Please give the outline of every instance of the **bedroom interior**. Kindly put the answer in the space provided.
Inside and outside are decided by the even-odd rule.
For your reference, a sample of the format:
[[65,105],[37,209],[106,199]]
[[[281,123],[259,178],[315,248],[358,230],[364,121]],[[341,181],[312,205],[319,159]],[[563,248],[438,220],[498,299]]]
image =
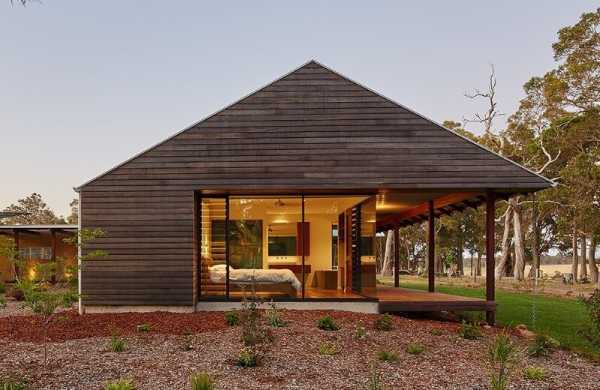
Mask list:
[[325,299],[329,298],[368,299],[369,289],[375,289],[375,197],[362,195],[345,195],[341,196],[249,196],[201,197],[199,206],[201,263],[200,270],[200,299],[238,299],[255,287],[256,294],[264,298],[283,299]]

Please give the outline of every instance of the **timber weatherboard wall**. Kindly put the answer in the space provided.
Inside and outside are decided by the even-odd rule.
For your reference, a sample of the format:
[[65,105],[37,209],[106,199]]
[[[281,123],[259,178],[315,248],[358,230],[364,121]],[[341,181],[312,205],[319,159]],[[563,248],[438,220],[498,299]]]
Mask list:
[[547,180],[468,141],[409,110],[347,79],[312,60],[298,69],[80,187],[82,227],[99,227],[106,231],[106,236],[94,242],[88,249],[102,249],[110,253],[106,259],[86,262],[81,281],[84,305],[190,305],[193,301],[193,271],[194,190],[272,191],[300,192],[314,190],[354,190],[375,191],[379,189],[492,189],[505,192],[534,190],[551,186]]

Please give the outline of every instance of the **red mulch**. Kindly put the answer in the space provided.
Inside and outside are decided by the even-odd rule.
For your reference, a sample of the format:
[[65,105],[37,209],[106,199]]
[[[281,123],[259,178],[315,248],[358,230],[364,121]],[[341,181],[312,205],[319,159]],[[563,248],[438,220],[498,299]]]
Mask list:
[[[79,315],[76,310],[58,313],[53,319],[48,330],[48,340],[55,342],[101,336],[138,334],[137,326],[141,324],[150,324],[150,333],[181,335],[191,333],[199,333],[221,329],[227,326],[222,312],[184,313],[155,312],[143,313],[121,313],[89,314]],[[42,321],[40,316],[16,316],[0,318],[0,338],[7,338],[13,341],[42,342]]]
[[[227,327],[223,312],[176,313],[164,312],[132,313],[111,313],[79,315],[76,310],[72,310],[56,314],[52,321],[48,330],[48,341],[57,342],[94,337],[107,337],[115,334],[124,335],[138,334],[137,325],[146,324],[150,325],[150,333],[157,334],[183,335],[193,333],[200,333],[219,330]],[[0,317],[0,339],[9,339],[13,341],[34,342],[41,342],[43,331],[41,316],[22,316]],[[351,329],[360,324],[368,329],[373,329],[373,322],[379,315],[374,315],[349,312],[309,311],[298,311],[292,310],[285,313],[285,320],[316,323],[319,318],[325,315],[330,315],[345,328]],[[419,320],[423,322],[428,322],[442,329],[456,331],[458,324]],[[401,317],[395,317],[396,323],[411,322],[412,320]]]

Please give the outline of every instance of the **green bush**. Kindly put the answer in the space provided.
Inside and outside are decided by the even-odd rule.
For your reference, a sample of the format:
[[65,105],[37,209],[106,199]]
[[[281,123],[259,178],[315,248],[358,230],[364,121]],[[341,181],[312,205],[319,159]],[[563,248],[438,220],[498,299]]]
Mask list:
[[107,382],[104,387],[104,390],[133,390],[135,389],[132,380],[121,379],[115,381]]
[[459,334],[462,338],[470,340],[474,340],[480,338],[482,335],[480,328],[478,324],[469,323],[463,320],[459,329]]
[[381,361],[391,362],[395,362],[399,360],[398,355],[396,352],[386,350],[382,350],[377,353],[377,358]]
[[238,313],[235,311],[225,312],[225,322],[226,322],[228,326],[234,326],[238,325],[240,321]]
[[145,333],[150,332],[151,328],[152,327],[148,324],[140,324],[138,325],[137,326],[137,331],[143,333]]
[[512,342],[507,332],[506,331],[497,335],[494,341],[490,346],[488,350],[488,357],[493,369],[490,380],[491,390],[504,390],[508,388],[508,383],[510,371],[514,362],[516,361],[518,352],[516,347]]
[[376,330],[385,331],[390,331],[392,330],[394,326],[393,322],[393,318],[391,315],[387,314],[383,314],[383,315],[378,317],[375,321],[374,323],[374,327]]
[[270,308],[266,310],[266,320],[268,324],[272,327],[283,327],[287,325],[285,321],[283,319],[279,310],[276,306],[275,303],[271,302],[270,307]]
[[6,292],[6,288],[5,284],[1,281],[0,282],[0,294],[4,294]]
[[438,328],[433,328],[430,332],[431,334],[435,336],[439,336],[444,334],[444,331],[442,329]]
[[529,356],[533,357],[548,356],[552,350],[558,348],[560,345],[558,341],[547,335],[543,334],[537,334],[533,341],[528,347],[527,351]]
[[5,297],[2,295],[0,295],[0,308],[2,308],[6,307],[7,303]]
[[340,329],[339,325],[336,323],[332,317],[328,315],[319,319],[317,325],[319,329],[327,331],[335,331]]
[[537,381],[543,381],[547,376],[546,371],[544,368],[540,367],[536,367],[532,366],[533,367],[527,367],[524,371],[524,375],[526,379]]
[[579,332],[590,342],[596,346],[600,348],[600,289],[596,289],[588,298],[582,298],[581,301],[584,305],[588,314],[590,324]]
[[257,366],[258,362],[258,360],[256,355],[253,349],[248,347],[244,347],[240,352],[238,356],[237,362],[240,367],[246,368],[253,367]]
[[125,351],[126,347],[126,343],[124,339],[119,337],[115,335],[114,334],[111,338],[110,344],[109,349],[110,347],[110,351],[118,353]]
[[338,348],[334,343],[330,342],[323,342],[319,347],[319,354],[322,355],[332,356],[337,354],[339,353],[339,349]]
[[216,385],[214,379],[207,373],[204,372],[200,373],[196,373],[191,376],[191,386],[192,390],[212,390],[216,389]]
[[425,348],[423,344],[419,343],[409,343],[407,346],[406,350],[409,354],[418,355],[424,352]]
[[8,378],[0,378],[0,390],[27,390],[28,386],[25,382],[14,379]]

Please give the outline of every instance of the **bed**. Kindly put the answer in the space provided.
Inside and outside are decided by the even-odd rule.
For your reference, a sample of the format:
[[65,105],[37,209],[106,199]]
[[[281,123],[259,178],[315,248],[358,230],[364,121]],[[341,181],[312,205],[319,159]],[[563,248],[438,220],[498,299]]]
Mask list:
[[[235,269],[230,266],[229,269],[230,291],[249,291],[254,284],[257,293],[279,294],[289,296],[296,296],[302,289],[301,283],[293,272],[288,269]],[[220,284],[225,283],[227,269],[225,264],[219,264],[208,267],[210,281],[215,284]]]

